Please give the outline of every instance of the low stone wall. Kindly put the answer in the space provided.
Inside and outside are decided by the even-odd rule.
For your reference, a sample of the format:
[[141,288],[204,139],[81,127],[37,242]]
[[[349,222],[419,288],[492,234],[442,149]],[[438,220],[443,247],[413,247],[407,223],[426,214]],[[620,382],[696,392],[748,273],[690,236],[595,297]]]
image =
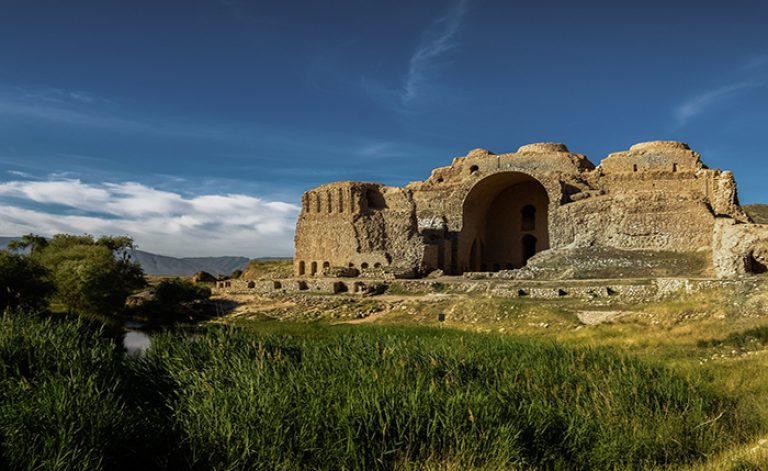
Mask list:
[[691,293],[718,288],[758,284],[759,278],[732,279],[728,280],[709,279],[660,278],[648,280],[602,280],[598,282],[591,280],[540,281],[528,280],[471,280],[459,278],[406,280],[310,279],[256,280],[236,280],[218,281],[214,291],[220,293],[274,295],[298,293],[332,295],[344,293],[365,295],[380,294],[387,292],[401,294],[443,293],[466,294],[476,293],[503,298],[523,298],[549,300],[574,298],[587,300],[591,299],[614,298],[629,302],[653,301],[679,293]]

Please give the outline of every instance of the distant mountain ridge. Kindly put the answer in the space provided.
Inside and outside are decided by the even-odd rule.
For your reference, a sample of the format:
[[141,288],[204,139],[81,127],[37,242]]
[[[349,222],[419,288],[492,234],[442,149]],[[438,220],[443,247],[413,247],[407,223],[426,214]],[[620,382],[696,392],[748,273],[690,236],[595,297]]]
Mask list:
[[768,224],[768,204],[752,204],[742,206],[746,213],[752,218],[755,223],[762,224]]
[[155,254],[135,249],[132,253],[133,259],[140,264],[147,275],[162,276],[189,276],[201,271],[205,271],[214,275],[228,275],[237,270],[242,270],[250,263],[250,258],[235,256],[211,257],[189,257],[179,258]]
[[[157,276],[189,276],[201,271],[205,271],[215,275],[230,275],[234,270],[244,270],[250,261],[247,257],[232,256],[214,257],[191,257],[179,258],[155,254],[135,249],[132,253],[133,259],[141,265],[146,275]],[[0,249],[6,248],[9,242],[20,239],[16,237],[0,237]]]

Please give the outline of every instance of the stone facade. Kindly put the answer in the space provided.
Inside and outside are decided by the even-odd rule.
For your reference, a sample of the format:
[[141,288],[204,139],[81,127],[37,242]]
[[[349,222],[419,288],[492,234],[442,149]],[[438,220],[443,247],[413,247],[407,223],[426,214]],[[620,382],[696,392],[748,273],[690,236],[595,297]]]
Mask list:
[[602,246],[615,248],[690,252],[711,251],[716,273],[723,277],[762,269],[768,262],[768,226],[753,225],[739,205],[732,172],[706,168],[699,155],[681,142],[657,141],[634,145],[627,151],[611,154],[596,167],[585,155],[570,152],[563,144],[545,143],[522,146],[517,152],[498,155],[481,148],[454,159],[451,166],[435,169],[426,181],[413,182],[402,188],[362,182],[337,182],[305,192],[296,231],[295,276],[300,277],[388,276],[417,277],[439,269],[447,275],[521,268],[534,254],[552,248]]

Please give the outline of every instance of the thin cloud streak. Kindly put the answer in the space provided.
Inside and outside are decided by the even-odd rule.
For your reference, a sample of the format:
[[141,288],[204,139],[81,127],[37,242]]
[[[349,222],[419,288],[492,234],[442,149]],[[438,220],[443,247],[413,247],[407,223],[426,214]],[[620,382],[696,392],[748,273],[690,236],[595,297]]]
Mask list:
[[453,4],[448,12],[436,20],[423,36],[421,42],[411,57],[401,96],[401,102],[405,107],[419,97],[429,85],[431,75],[437,65],[438,59],[456,47],[455,37],[460,28],[466,12],[466,0],[460,0]]
[[[79,180],[53,180],[49,181],[13,181],[0,183],[0,234],[14,236],[32,232],[48,236],[57,233],[127,234],[132,236],[141,248],[166,255],[179,256],[211,256],[233,254],[253,257],[291,255],[293,247],[293,231],[300,208],[293,204],[239,194],[211,194],[188,197],[171,191],[160,190],[134,182],[108,183],[85,183]],[[82,214],[70,214],[73,208]]]
[[456,36],[462,25],[467,9],[468,0],[458,0],[453,3],[445,14],[437,18],[422,35],[419,44],[411,54],[408,63],[408,67],[399,85],[395,86],[385,84],[378,80],[364,76],[360,76],[360,87],[374,100],[401,114],[412,114],[416,104],[422,101],[431,94],[435,96],[434,87],[434,77],[440,66],[445,64],[441,62],[448,53],[457,47]]
[[705,112],[714,106],[746,91],[762,87],[764,82],[753,80],[745,80],[712,90],[705,92],[690,99],[676,108],[675,115],[679,126],[685,125],[691,119]]

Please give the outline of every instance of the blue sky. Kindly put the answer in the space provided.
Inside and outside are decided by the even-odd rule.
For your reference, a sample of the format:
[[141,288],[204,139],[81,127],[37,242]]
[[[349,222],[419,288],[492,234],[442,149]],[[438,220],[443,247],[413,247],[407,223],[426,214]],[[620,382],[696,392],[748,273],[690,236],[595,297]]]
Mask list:
[[0,19],[0,234],[77,232],[133,234],[142,248],[172,255],[291,255],[294,224],[302,191],[335,180],[367,180],[396,185],[426,178],[431,170],[478,146],[505,153],[532,141],[559,141],[597,163],[607,155],[644,140],[669,139],[687,141],[709,166],[734,170],[743,203],[768,202],[764,141],[768,132],[768,7],[765,2],[514,2],[483,0],[443,1],[344,1],[324,2],[219,0],[153,1],[72,1],[2,0]]

